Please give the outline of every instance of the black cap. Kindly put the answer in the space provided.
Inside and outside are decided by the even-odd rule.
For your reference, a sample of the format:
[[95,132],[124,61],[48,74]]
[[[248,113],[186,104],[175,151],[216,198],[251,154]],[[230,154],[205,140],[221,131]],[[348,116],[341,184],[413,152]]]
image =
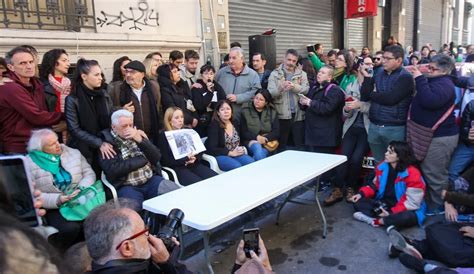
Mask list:
[[141,62],[137,60],[134,60],[128,63],[128,64],[123,67],[127,69],[132,69],[137,71],[145,73],[146,71],[145,67],[142,62]]

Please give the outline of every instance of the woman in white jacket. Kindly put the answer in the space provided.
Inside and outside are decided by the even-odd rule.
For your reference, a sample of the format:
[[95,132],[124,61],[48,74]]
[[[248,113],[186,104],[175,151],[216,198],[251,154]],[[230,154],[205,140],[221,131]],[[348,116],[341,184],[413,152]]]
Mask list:
[[51,244],[60,249],[64,250],[73,244],[83,239],[82,222],[76,222],[68,221],[60,214],[59,209],[60,206],[74,197],[79,193],[79,186],[86,187],[91,185],[95,182],[96,178],[95,174],[91,167],[82,155],[79,150],[71,148],[63,144],[59,144],[57,134],[49,129],[41,129],[33,132],[27,147],[28,153],[27,157],[28,165],[32,181],[36,183],[36,188],[42,192],[41,196],[44,202],[43,206],[47,211],[45,218],[48,224],[59,230],[59,232],[50,236],[49,240]]

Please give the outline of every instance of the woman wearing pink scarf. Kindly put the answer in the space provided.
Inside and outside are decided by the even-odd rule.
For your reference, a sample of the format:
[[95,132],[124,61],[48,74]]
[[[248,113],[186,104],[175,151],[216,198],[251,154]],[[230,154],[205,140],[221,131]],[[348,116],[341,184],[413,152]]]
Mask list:
[[[40,78],[43,84],[46,97],[46,101],[49,112],[64,112],[65,98],[69,95],[71,88],[71,82],[67,75],[70,64],[68,55],[64,49],[52,49],[44,54],[40,69]],[[57,126],[53,126],[53,130],[58,133],[61,142],[66,144],[67,134],[67,127],[65,121],[60,122]]]

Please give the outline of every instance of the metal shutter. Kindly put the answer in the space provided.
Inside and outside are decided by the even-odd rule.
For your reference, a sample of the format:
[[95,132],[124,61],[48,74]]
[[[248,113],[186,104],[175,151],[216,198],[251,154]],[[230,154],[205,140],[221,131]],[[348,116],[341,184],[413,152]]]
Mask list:
[[276,29],[277,61],[280,61],[286,50],[290,48],[296,49],[300,54],[306,52],[306,44],[322,43],[326,51],[333,47],[333,23],[332,0],[314,0],[310,3],[297,0],[291,0],[283,2],[258,1],[240,0],[229,0],[229,17],[230,39],[231,42],[237,41],[241,43],[244,50],[248,53],[248,36],[262,33],[268,29]]
[[349,49],[354,48],[360,53],[363,47],[367,46],[367,18],[358,18],[356,19],[347,19],[347,43],[348,43],[345,47]]
[[406,3],[405,16],[406,21],[405,32],[405,40],[403,44],[405,47],[409,46],[413,46],[413,35],[414,25],[415,5],[415,1],[410,0],[405,2]]
[[439,50],[441,46],[442,22],[442,0],[431,0],[427,1],[421,1],[421,12],[419,26],[419,48],[428,43],[432,43],[434,50]]

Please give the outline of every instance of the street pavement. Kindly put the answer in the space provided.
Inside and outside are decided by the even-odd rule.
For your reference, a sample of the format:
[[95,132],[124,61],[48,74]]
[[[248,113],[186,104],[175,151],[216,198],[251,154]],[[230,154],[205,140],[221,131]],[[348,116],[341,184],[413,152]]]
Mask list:
[[[247,221],[231,231],[219,232],[217,237],[211,238],[211,260],[215,273],[220,274],[229,273],[234,263],[237,243],[242,237],[241,232],[243,228],[259,227],[261,235],[266,245],[274,272],[299,274],[308,273],[322,273],[326,274],[335,273],[369,273],[373,274],[382,273],[414,273],[402,266],[397,259],[389,259],[388,254],[388,246],[389,240],[384,228],[374,228],[365,223],[357,221],[352,217],[353,210],[352,205],[344,201],[333,206],[323,208],[328,222],[328,234],[326,239],[322,239],[322,223],[316,205],[308,206],[287,203],[282,212],[279,226],[275,225],[276,211],[274,205],[258,218]],[[205,269],[204,252],[200,252],[183,261],[191,270],[198,271]],[[424,231],[417,227],[401,231],[409,236],[420,239],[424,238]],[[306,199],[313,197],[313,192],[309,191],[299,196]],[[320,193],[322,198],[329,193]]]

